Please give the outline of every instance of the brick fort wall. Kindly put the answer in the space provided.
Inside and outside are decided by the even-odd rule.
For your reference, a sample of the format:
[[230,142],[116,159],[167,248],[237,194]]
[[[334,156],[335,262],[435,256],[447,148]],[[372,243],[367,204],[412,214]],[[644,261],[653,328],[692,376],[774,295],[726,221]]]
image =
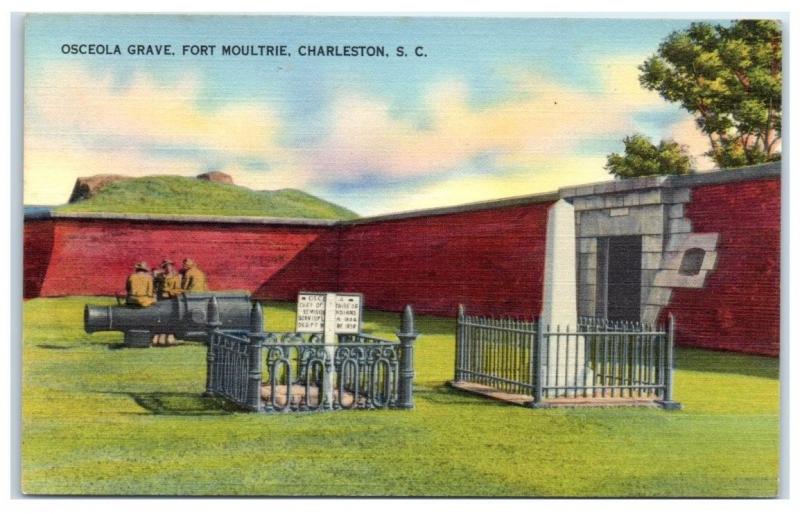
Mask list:
[[710,272],[702,289],[673,289],[672,298],[662,314],[672,312],[676,318],[676,338],[679,342],[712,349],[734,350],[766,355],[777,356],[780,348],[780,181],[776,179],[760,180],[693,187],[691,201],[686,207],[686,215],[697,232],[719,233],[716,269]]

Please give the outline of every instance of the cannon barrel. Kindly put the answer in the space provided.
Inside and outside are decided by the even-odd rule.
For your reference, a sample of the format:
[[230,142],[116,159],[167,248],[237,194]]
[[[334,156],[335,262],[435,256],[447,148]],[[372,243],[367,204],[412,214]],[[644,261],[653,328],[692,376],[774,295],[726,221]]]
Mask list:
[[161,300],[146,309],[126,306],[106,306],[86,305],[84,311],[84,328],[87,333],[106,331],[119,331],[125,333],[125,343],[129,346],[148,346],[153,334],[174,334],[178,339],[200,341],[206,341],[208,301],[215,296],[219,307],[220,328],[224,330],[248,330],[250,326],[251,299],[247,292],[218,292],[183,293],[174,298]]

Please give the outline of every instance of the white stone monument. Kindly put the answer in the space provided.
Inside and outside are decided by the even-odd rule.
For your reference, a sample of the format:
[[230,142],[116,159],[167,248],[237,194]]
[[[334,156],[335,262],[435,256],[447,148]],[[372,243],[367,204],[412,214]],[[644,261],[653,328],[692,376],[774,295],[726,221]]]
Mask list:
[[[562,198],[549,208],[548,213],[542,310],[540,320],[540,330],[555,332],[560,325],[561,332],[577,332],[577,302],[575,216],[573,205]],[[559,342],[556,336],[546,337],[542,364],[547,364],[547,373],[543,385],[548,386],[575,387],[584,385],[584,379],[589,371],[585,365],[583,337],[573,336],[569,337],[561,336]],[[573,396],[572,391],[558,391],[558,396]]]

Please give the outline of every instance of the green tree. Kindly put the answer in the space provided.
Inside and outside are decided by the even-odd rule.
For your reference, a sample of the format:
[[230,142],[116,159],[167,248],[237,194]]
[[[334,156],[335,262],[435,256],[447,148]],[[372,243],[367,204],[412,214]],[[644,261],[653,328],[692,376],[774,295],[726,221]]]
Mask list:
[[637,134],[623,139],[625,148],[624,155],[613,153],[607,156],[607,163],[604,168],[610,173],[619,178],[627,178],[640,176],[661,175],[684,175],[692,172],[692,159],[687,153],[686,148],[673,141],[661,141],[657,147],[647,137]]
[[661,44],[656,54],[647,59],[640,67],[640,83],[647,89],[656,91],[666,100],[678,103],[696,117],[697,126],[709,137],[711,151],[707,154],[721,167],[731,167],[780,160],[782,71],[781,67],[782,47],[780,22],[770,20],[742,20],[733,22],[727,27],[694,22],[687,30],[673,32]]

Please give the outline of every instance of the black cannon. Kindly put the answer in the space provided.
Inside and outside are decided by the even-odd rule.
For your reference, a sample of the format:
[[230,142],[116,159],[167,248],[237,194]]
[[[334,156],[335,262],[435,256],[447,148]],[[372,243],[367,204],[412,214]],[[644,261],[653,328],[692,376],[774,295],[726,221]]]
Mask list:
[[149,347],[153,334],[170,333],[183,340],[205,341],[207,332],[207,315],[209,300],[214,296],[217,300],[221,330],[248,330],[250,326],[251,299],[248,293],[240,292],[218,292],[183,293],[175,298],[161,300],[149,307],[145,308],[122,306],[106,306],[86,305],[84,311],[84,328],[87,333],[106,331],[123,331],[125,345],[131,347]]

